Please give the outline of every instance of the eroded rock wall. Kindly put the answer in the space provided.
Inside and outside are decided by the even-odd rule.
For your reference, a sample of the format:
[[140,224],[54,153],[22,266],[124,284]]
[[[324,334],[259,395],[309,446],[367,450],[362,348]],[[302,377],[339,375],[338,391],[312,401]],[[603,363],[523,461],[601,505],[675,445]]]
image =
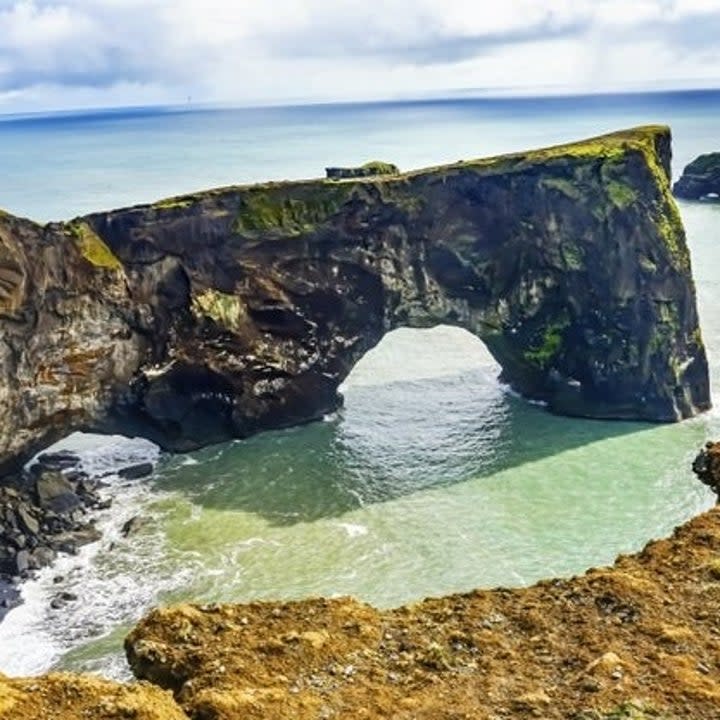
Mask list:
[[580,416],[675,421],[710,407],[708,377],[684,232],[669,186],[670,136],[668,128],[647,127],[547,150],[462,163],[390,177],[279,183],[221,189],[41,227],[7,216],[0,218],[0,300],[3,304],[0,371],[5,379],[0,402],[5,421],[0,432],[0,458],[18,459],[74,428],[143,435],[174,451],[311,420],[335,409],[341,401],[336,390],[360,357],[394,327],[451,324],[466,328],[481,338],[503,367],[504,378],[525,395],[547,401],[553,411]]

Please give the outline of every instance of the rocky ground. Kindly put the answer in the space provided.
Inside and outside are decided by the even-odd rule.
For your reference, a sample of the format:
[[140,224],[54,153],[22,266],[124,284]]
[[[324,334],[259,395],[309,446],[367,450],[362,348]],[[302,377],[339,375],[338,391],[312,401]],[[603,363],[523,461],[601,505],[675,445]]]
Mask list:
[[[29,469],[15,476],[3,479],[0,489],[0,621],[9,610],[20,602],[19,584],[41,568],[51,564],[59,553],[76,554],[79,548],[100,538],[93,516],[95,512],[109,507],[111,500],[101,497],[102,479],[91,477],[82,470],[80,458],[73,453],[64,451],[41,455]],[[119,470],[123,477],[139,477],[152,471],[152,464],[144,463]],[[74,598],[58,597],[52,601],[60,603]]]
[[0,717],[4,720],[114,720],[183,720],[187,717],[173,700],[170,694],[147,684],[138,684],[127,686],[86,676],[81,677],[64,674],[52,674],[39,679],[10,679],[0,675]]

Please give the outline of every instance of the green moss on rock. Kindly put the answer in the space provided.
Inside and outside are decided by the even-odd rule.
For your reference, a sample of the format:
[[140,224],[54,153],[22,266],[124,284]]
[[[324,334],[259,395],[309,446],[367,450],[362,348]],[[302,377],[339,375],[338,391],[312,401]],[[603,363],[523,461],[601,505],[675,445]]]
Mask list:
[[362,165],[362,169],[376,175],[396,175],[400,174],[400,170],[395,164],[374,160],[375,161],[370,161]]
[[235,296],[212,289],[208,289],[199,294],[193,295],[192,299],[191,308],[196,317],[205,317],[209,318],[218,324],[230,330],[237,330],[246,316],[245,306],[241,299]]
[[175,197],[164,199],[153,204],[153,208],[159,210],[166,210],[185,209],[192,206],[195,201],[193,197],[189,196],[185,196],[181,197]]
[[102,239],[91,227],[87,222],[79,222],[71,223],[68,227],[69,232],[81,254],[89,263],[96,267],[114,270],[122,269],[122,264]]
[[283,187],[262,186],[248,190],[242,198],[240,210],[233,227],[235,232],[240,233],[278,229],[292,235],[298,235],[311,232],[338,212],[350,196],[351,186],[340,185],[336,183],[319,183],[313,186],[308,186],[290,196]]
[[525,351],[524,356],[526,360],[541,368],[547,368],[563,347],[563,335],[565,330],[569,324],[568,318],[562,318],[545,326],[539,342]]
[[607,191],[611,201],[616,207],[623,210],[638,201],[638,193],[631,187],[624,183],[612,179],[607,185]]
[[541,187],[548,189],[555,190],[563,194],[574,201],[578,201],[583,198],[583,194],[574,182],[566,178],[554,177],[542,179],[540,182]]

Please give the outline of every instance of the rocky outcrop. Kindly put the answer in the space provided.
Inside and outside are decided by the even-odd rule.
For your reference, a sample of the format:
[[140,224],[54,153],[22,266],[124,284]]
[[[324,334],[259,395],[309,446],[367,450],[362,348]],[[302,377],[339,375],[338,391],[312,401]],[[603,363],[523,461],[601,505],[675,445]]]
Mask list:
[[693,463],[692,468],[700,481],[707,486],[715,493],[718,498],[718,502],[720,502],[720,442],[715,442],[709,441],[696,457]]
[[170,694],[146,683],[125,685],[93,677],[56,673],[41,678],[11,679],[0,675],[0,720],[78,720],[89,718],[96,720],[188,720],[186,716],[173,700]]
[[720,198],[720,153],[711,153],[699,156],[685,168],[681,177],[673,186],[673,192],[677,198],[696,200],[707,198]]
[[0,487],[0,619],[20,601],[17,585],[19,581],[32,575],[34,571],[51,564],[59,553],[76,554],[79,548],[99,539],[100,535],[90,515],[92,511],[104,508],[109,501],[102,500],[98,492],[98,481],[89,477],[79,466],[79,458],[70,453],[43,454],[29,470],[13,478],[6,477]]
[[326,177],[329,179],[341,179],[364,178],[380,175],[396,175],[400,174],[399,168],[395,164],[378,161],[371,161],[359,167],[332,167],[326,168]]
[[479,591],[430,600],[384,612],[350,599],[315,599],[298,602],[200,606],[187,605],[152,611],[126,639],[127,656],[136,675],[171,690],[191,718],[256,718],[265,720],[361,717],[374,718],[479,718],[538,717],[547,719],[652,718],[717,718],[720,678],[717,620],[720,605],[720,508],[692,520],[667,540],[653,542],[637,555],[620,557],[613,568],[593,569],[580,578],[545,581],[526,589]]
[[698,325],[689,256],[681,221],[669,189],[670,135],[667,128],[647,127],[569,145],[392,176],[348,180],[292,182],[220,189],[44,226],[6,215],[0,217],[0,458],[6,470],[73,429],[141,435],[171,450],[187,450],[231,438],[308,421],[336,409],[341,402],[337,389],[359,358],[392,328],[459,325],[480,336],[502,367],[505,380],[529,397],[546,401],[554,412],[593,417],[675,421],[692,415],[710,406],[706,357]]

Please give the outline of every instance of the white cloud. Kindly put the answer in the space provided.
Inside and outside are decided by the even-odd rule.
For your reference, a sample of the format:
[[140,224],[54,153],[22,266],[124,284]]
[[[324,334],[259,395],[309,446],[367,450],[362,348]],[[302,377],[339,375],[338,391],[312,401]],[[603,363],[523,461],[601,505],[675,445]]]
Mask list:
[[292,99],[319,99],[413,95],[465,87],[539,89],[561,85],[580,90],[616,88],[628,83],[676,85],[715,82],[710,64],[720,61],[720,0],[509,0],[494,4],[456,0],[386,0],[381,4],[358,0],[235,0],[0,0],[0,110],[85,103],[103,105],[121,102],[178,102],[190,94],[197,101],[247,102]]

